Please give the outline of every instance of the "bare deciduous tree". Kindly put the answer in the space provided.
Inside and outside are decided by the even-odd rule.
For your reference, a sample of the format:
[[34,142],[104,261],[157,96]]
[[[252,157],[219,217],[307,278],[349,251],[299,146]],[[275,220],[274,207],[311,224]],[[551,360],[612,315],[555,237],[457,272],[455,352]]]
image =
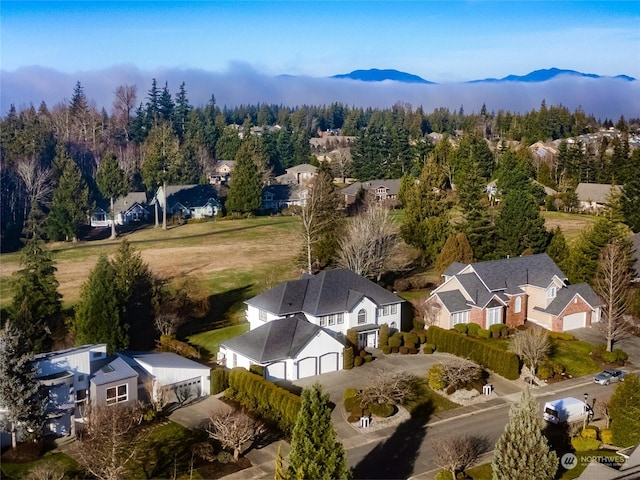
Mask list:
[[606,245],[600,254],[596,276],[594,280],[594,289],[604,303],[601,313],[601,319],[596,325],[605,338],[608,352],[612,351],[614,342],[630,334],[633,328],[633,318],[625,314],[631,303],[630,286],[632,278],[630,251],[629,245],[623,241],[617,240]]
[[457,389],[482,378],[483,370],[479,365],[469,360],[461,358],[453,358],[441,363],[442,369],[442,378],[446,383],[449,386]]
[[[530,329],[516,333],[509,346],[509,350],[515,353],[523,359],[530,366],[532,375],[535,376],[538,366],[546,357],[549,352],[551,345],[548,332],[542,328],[530,328]],[[530,381],[533,382],[533,377]]]
[[30,470],[28,476],[25,478],[28,480],[61,480],[65,477],[65,472],[64,468],[60,465],[53,462],[40,462]]
[[361,398],[361,403],[365,406],[373,404],[383,404],[400,405],[415,398],[415,390],[414,383],[416,378],[414,375],[404,372],[381,371],[363,391]]
[[159,384],[156,385],[156,381],[152,378],[147,378],[144,383],[144,389],[149,401],[149,403],[156,412],[162,412],[169,403],[170,401],[170,393],[166,388]]
[[113,106],[114,117],[119,121],[124,132],[127,140],[130,140],[129,127],[131,120],[131,112],[135,106],[137,94],[137,87],[134,85],[119,85],[114,92],[115,96]]
[[87,409],[82,436],[77,448],[79,462],[90,474],[101,480],[118,480],[126,478],[130,463],[135,457],[137,453],[136,428],[141,420],[141,410],[139,405],[117,405],[115,406],[94,406]]
[[438,318],[441,308],[440,304],[434,301],[429,303],[423,298],[420,299],[412,300],[411,303],[413,307],[415,316],[420,319],[427,329],[430,326],[438,324]]
[[452,478],[456,478],[457,472],[463,472],[478,462],[484,453],[488,452],[490,443],[486,437],[471,435],[464,435],[462,436],[448,436],[432,441],[432,446],[434,453],[434,462],[438,467],[448,470],[452,473]]
[[601,399],[600,398],[595,401],[595,409],[597,413],[605,418],[605,428],[607,429],[609,428],[611,412],[610,411],[610,397],[606,397]]
[[156,315],[154,321],[156,328],[162,336],[163,335],[168,336],[175,335],[178,327],[184,322],[184,318],[175,313],[161,313]]
[[347,268],[360,275],[371,277],[379,281],[383,274],[392,269],[392,263],[399,244],[399,239],[397,229],[387,209],[377,205],[369,205],[365,212],[351,219],[346,230],[339,240],[339,246],[337,262],[339,266]]
[[246,443],[253,440],[264,431],[264,427],[260,422],[256,422],[245,413],[236,411],[230,411],[225,413],[215,413],[210,416],[210,425],[207,431],[210,437],[218,441],[225,447],[233,450],[234,461],[237,461]]
[[350,148],[338,148],[330,153],[331,161],[331,166],[335,176],[341,178],[343,183],[346,183],[346,178],[350,172],[352,161]]

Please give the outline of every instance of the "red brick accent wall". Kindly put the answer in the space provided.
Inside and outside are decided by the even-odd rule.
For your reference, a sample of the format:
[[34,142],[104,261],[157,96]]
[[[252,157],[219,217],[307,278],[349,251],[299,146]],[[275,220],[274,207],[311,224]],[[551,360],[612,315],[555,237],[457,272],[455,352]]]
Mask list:
[[524,325],[526,319],[527,305],[527,296],[524,294],[518,296],[521,300],[521,308],[519,313],[515,313],[516,296],[511,297],[508,305],[506,311],[506,325],[513,328],[520,325]]
[[478,308],[472,308],[470,312],[469,313],[469,323],[474,323],[478,324],[482,329],[486,328],[485,321],[485,311]]
[[[559,317],[561,320],[564,316],[576,313],[586,312],[586,326],[591,326],[591,314],[592,314],[590,306],[579,296],[575,296],[568,305],[566,309],[562,312]],[[555,331],[555,324],[554,329]]]
[[552,331],[557,332],[562,332],[563,330],[563,319],[560,317],[552,317]]

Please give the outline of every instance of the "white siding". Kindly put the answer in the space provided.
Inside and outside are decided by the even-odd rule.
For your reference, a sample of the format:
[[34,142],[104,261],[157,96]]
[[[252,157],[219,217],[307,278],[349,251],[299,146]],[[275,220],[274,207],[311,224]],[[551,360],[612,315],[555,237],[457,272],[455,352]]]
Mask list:
[[198,368],[184,368],[162,367],[154,367],[139,359],[136,360],[142,368],[154,376],[158,386],[165,387],[173,384],[180,383],[198,376],[202,377],[202,395],[210,395],[210,369],[205,366]]

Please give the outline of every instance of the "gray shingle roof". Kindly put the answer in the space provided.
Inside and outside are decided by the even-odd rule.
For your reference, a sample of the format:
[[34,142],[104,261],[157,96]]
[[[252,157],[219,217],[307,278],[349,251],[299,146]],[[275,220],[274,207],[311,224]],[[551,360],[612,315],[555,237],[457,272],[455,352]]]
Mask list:
[[548,288],[554,276],[562,280],[567,278],[547,254],[539,254],[471,264],[474,270],[490,290],[505,290],[514,291],[510,288],[527,284],[543,288]]
[[309,323],[303,314],[299,314],[292,317],[277,319],[269,322],[257,328],[223,343],[222,345],[260,364],[272,362],[295,357],[303,347],[320,332],[322,327]]
[[437,294],[447,310],[452,313],[460,312],[470,310],[470,307],[467,303],[465,297],[457,290],[452,291],[440,292]]
[[569,285],[565,288],[562,288],[557,291],[557,295],[551,303],[543,311],[556,316],[560,314],[568,305],[576,295],[579,295],[592,307],[602,306],[602,302],[589,285],[585,283],[580,283],[582,284]]
[[117,357],[97,371],[96,371],[90,381],[96,385],[102,385],[119,381],[134,377],[138,377],[136,371],[123,360],[119,357]]
[[467,264],[462,263],[458,262],[454,262],[444,271],[443,275],[446,276],[453,276],[457,274],[464,269],[467,265]]
[[404,302],[401,298],[363,277],[347,269],[336,269],[323,271],[313,276],[305,276],[301,279],[283,283],[268,291],[246,301],[247,304],[280,316],[303,312],[314,316],[318,316],[351,311],[363,296],[370,298],[377,306],[381,306]]
[[399,179],[388,179],[384,180],[373,180],[365,182],[356,182],[341,190],[341,194],[354,196],[357,195],[361,188],[367,191],[374,191],[380,187],[386,187],[388,190],[388,194],[393,195],[397,195],[399,191],[401,180]]
[[607,184],[585,183],[579,183],[576,189],[576,194],[579,201],[589,201],[601,204],[606,204],[609,197],[612,191],[618,193],[620,189],[619,186]]

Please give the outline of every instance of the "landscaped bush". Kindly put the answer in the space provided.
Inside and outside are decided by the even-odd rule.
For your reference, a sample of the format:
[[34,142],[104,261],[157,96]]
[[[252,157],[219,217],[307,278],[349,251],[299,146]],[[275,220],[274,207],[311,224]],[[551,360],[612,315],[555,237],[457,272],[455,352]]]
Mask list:
[[454,329],[458,332],[465,335],[467,334],[468,328],[467,324],[456,324],[455,326],[454,324]]
[[389,334],[389,328],[388,324],[383,324],[380,326],[379,333],[379,340],[378,338],[379,346],[380,348],[388,346]]
[[426,354],[432,354],[435,350],[435,345],[431,344],[425,344],[423,351]]
[[611,429],[604,429],[600,431],[600,440],[605,444],[612,445],[613,443],[613,434]]
[[264,370],[265,370],[264,366],[253,364],[251,364],[250,367],[249,371],[252,373],[261,377],[264,377]]
[[399,347],[397,346],[392,346],[391,349],[391,353],[398,353],[399,351]]
[[388,343],[390,347],[400,347],[402,344],[403,338],[403,334],[400,332],[396,332],[389,338]]
[[360,350],[359,355],[360,356],[364,358],[367,354],[368,352],[363,348],[364,349]]
[[439,352],[444,352],[451,353],[460,357],[466,358],[508,379],[514,380],[519,377],[520,369],[520,359],[515,353],[502,350],[487,343],[480,340],[458,334],[456,331],[446,330],[432,325],[427,332],[428,342],[434,344]]
[[349,343],[353,348],[357,348],[358,344],[358,332],[354,329],[352,328],[347,330],[346,337]]
[[215,395],[224,391],[229,387],[228,379],[229,375],[229,371],[224,368],[215,368],[211,373],[211,394]]
[[354,358],[354,365],[357,367],[361,366],[364,362],[364,358],[360,356],[358,356]]
[[491,332],[488,330],[483,329],[479,329],[477,333],[479,338],[484,339],[489,339],[491,336]]
[[548,332],[549,338],[554,339],[569,341],[575,340],[575,339],[574,335],[570,334],[571,333],[557,332]]
[[224,395],[239,403],[252,412],[258,414],[267,421],[276,424],[283,432],[290,433],[294,427],[300,407],[300,397],[252,373],[241,367],[235,367],[229,373],[229,386]]
[[356,410],[356,408],[359,412],[361,401],[360,395],[359,394],[354,397],[345,398],[343,403],[345,410],[346,411],[351,412]]
[[347,388],[344,393],[343,396],[343,400],[348,400],[346,399],[356,397],[359,395],[359,391],[357,389],[353,388]]
[[345,370],[349,370],[353,368],[354,366],[354,353],[352,348],[350,347],[346,347],[343,352],[343,367]]
[[417,348],[413,348],[411,347],[409,348],[408,349],[408,353],[411,354],[416,354],[418,353],[418,349]]
[[495,324],[497,325],[492,325],[488,328],[491,334],[491,338],[500,338],[503,326],[502,324]]
[[394,414],[395,408],[391,405],[387,403],[380,404],[374,403],[369,406],[369,408],[372,414],[378,417],[386,418]]
[[597,440],[599,436],[599,430],[597,426],[593,425],[589,425],[583,429],[580,434],[581,437],[586,438],[596,439]]
[[363,357],[365,362],[367,363],[372,361],[374,357],[373,358],[373,354],[369,353],[368,353]]
[[399,352],[400,354],[405,355],[409,353],[409,348],[405,346],[401,346],[400,348],[399,346]]
[[473,337],[477,337],[480,329],[481,329],[479,324],[474,323],[471,323],[467,324],[467,333],[468,335]]
[[628,354],[620,349],[613,349],[613,352],[602,352],[601,356],[604,361],[608,363],[615,363],[619,365],[624,365],[624,364],[628,358]]
[[404,332],[403,335],[403,345],[409,348],[414,348],[418,345],[420,340],[419,339],[418,335],[414,332]]
[[436,364],[431,367],[428,372],[427,377],[428,383],[430,388],[434,390],[440,390],[445,389],[447,385],[444,379],[444,374],[442,365]]
[[386,355],[391,353],[391,347],[389,347],[388,345],[381,348],[382,353]]
[[597,450],[600,447],[601,443],[599,440],[592,438],[576,437],[571,438],[571,443],[573,447],[577,452],[593,450]]
[[563,365],[556,361],[551,359],[547,359],[538,367],[537,374],[538,378],[545,380],[549,379],[556,375],[562,374],[566,368]]

